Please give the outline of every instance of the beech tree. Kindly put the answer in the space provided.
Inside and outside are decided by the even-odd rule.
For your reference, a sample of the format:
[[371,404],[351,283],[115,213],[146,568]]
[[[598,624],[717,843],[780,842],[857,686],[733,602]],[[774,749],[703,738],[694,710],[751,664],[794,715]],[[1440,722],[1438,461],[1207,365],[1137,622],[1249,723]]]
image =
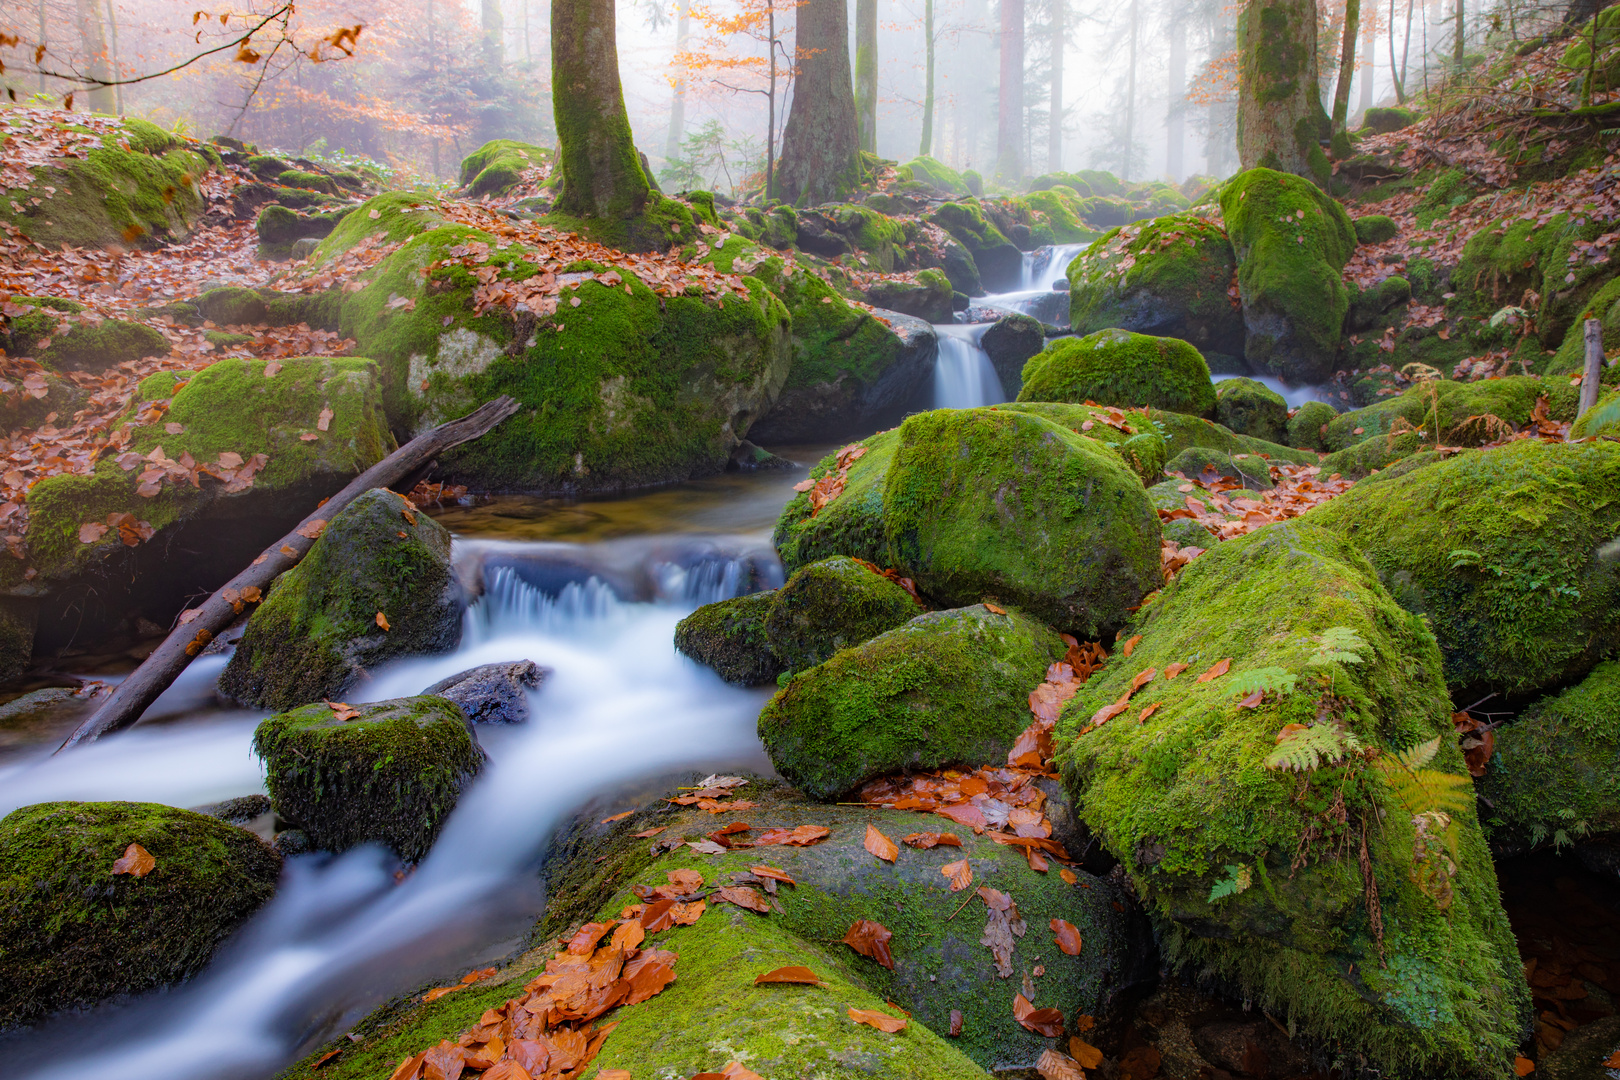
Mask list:
[[876,136],[878,63],[877,54],[877,0],[856,0],[856,33],[855,88],[861,150],[876,154]]
[[617,59],[615,7],[613,0],[553,0],[551,6],[553,103],[563,187],[557,208],[573,216],[624,222],[641,216],[651,190],[634,142],[624,103]]
[[1342,44],[1338,80],[1336,84],[1331,118],[1335,132],[1344,131],[1347,122],[1351,82],[1355,71],[1357,39],[1360,29],[1360,0],[1346,0],[1345,6]]
[[858,129],[849,58],[846,0],[809,0],[800,8],[795,33],[799,71],[782,139],[782,150],[773,185],[776,196],[786,202],[809,206],[846,196],[859,182]]
[[1262,166],[1307,177],[1326,187],[1330,176],[1329,163],[1318,142],[1329,134],[1330,124],[1321,104],[1317,57],[1317,10],[1315,0],[1251,0],[1242,7],[1238,20],[1239,88],[1237,125],[1239,158],[1244,169]]
[[996,176],[1006,183],[1016,183],[1024,176],[1023,145],[1024,113],[1023,97],[1024,75],[1024,0],[1000,0],[1000,65],[999,78]]

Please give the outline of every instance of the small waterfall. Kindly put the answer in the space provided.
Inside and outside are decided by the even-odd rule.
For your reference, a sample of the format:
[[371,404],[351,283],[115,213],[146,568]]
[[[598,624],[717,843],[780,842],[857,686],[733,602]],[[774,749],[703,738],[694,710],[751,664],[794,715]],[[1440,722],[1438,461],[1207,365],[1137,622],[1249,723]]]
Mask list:
[[606,624],[621,611],[622,606],[613,588],[594,575],[584,582],[569,582],[553,595],[524,580],[515,567],[503,565],[488,568],[485,575],[483,596],[467,609],[464,626],[465,644],[484,643],[501,636],[528,630],[544,634],[555,634],[577,629],[583,624]]
[[938,347],[935,369],[934,408],[972,408],[1003,402],[1007,399],[989,356],[980,343],[987,326],[982,324],[973,326],[939,325],[935,327],[938,338]]
[[1062,244],[1043,247],[1023,254],[1021,273],[1020,291],[1050,291],[1053,282],[1064,278],[1071,263],[1087,245],[1081,244]]

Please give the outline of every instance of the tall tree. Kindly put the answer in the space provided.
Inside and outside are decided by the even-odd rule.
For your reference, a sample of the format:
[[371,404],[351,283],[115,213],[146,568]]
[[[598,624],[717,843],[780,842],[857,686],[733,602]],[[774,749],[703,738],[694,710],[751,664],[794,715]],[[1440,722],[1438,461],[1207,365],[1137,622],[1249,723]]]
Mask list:
[[1186,102],[1187,33],[1186,12],[1173,1],[1169,13],[1169,43],[1166,128],[1167,138],[1166,170],[1171,179],[1177,182],[1184,178],[1184,162]]
[[[75,0],[75,9],[82,49],[87,58],[86,73],[93,78],[104,82],[112,79],[109,63],[109,54],[98,0]],[[103,85],[95,85],[89,88],[87,95],[90,110],[100,113],[114,113],[116,103],[113,88]]]
[[1465,7],[1464,0],[1456,0],[1455,7],[1455,23],[1453,47],[1453,62],[1456,70],[1460,72],[1465,58]]
[[1363,113],[1374,104],[1374,91],[1376,75],[1377,9],[1375,3],[1369,11],[1369,16],[1362,20],[1363,40],[1361,49],[1362,57],[1362,72],[1358,98],[1358,111]]
[[558,206],[565,214],[625,222],[641,216],[651,190],[634,143],[624,103],[618,67],[614,0],[551,0],[553,106],[563,184]]
[[1022,151],[1024,123],[1023,91],[1024,77],[1024,0],[1000,0],[1000,64],[999,79],[996,176],[1004,183],[1013,184],[1021,180],[1024,174]]
[[480,21],[482,50],[484,61],[491,74],[501,68],[504,62],[504,24],[500,0],[481,0]]
[[1051,64],[1047,171],[1053,172],[1062,170],[1062,133],[1064,109],[1063,104],[1063,60],[1066,43],[1065,17],[1067,0],[1051,0],[1051,30],[1050,34]]
[[782,139],[782,150],[774,182],[776,197],[791,203],[809,206],[844,196],[859,184],[858,130],[849,56],[846,0],[809,0],[800,9],[795,32],[798,75]]
[[856,0],[856,33],[855,84],[860,149],[875,154],[877,149],[876,136],[878,64],[877,49],[877,0]]
[[1321,105],[1316,46],[1317,17],[1315,0],[1249,0],[1242,9],[1238,21],[1239,76],[1238,123],[1238,150],[1243,168],[1264,166],[1308,177],[1325,186],[1329,178],[1329,164],[1319,145],[1331,124]]
[[[685,104],[687,85],[684,77],[678,77],[674,82],[671,111],[664,156],[667,162],[679,157],[684,134]],[[689,0],[679,0],[676,39],[676,51],[678,56],[688,51],[690,29],[690,9]]]
[[1140,23],[1139,0],[1131,0],[1129,12],[1128,61],[1125,93],[1126,103],[1120,179],[1129,179],[1135,146],[1135,113],[1137,74],[1139,51],[1139,27]]
[[1357,37],[1359,33],[1360,0],[1346,0],[1345,5],[1342,44],[1338,78],[1335,88],[1332,115],[1333,128],[1336,133],[1346,128],[1351,85],[1355,70]]
[[925,83],[919,155],[926,156],[932,154],[935,101],[935,72],[936,42],[934,24],[934,0],[924,0],[924,26],[926,57],[925,62]]

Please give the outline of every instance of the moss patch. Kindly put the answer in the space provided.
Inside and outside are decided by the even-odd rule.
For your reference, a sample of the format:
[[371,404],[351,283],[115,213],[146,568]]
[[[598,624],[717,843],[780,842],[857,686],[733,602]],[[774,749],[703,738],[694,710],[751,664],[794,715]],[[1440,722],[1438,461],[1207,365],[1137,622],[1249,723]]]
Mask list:
[[905,623],[920,613],[917,604],[906,590],[847,557],[834,557],[800,568],[775,595],[764,626],[773,655],[789,670],[801,671],[825,662],[840,650],[854,646]]
[[1018,401],[1092,402],[1123,407],[1148,406],[1205,417],[1214,415],[1216,399],[1207,364],[1196,348],[1177,338],[1160,338],[1119,330],[1104,330],[1082,338],[1059,339],[1026,363]]
[[774,682],[784,667],[773,654],[765,630],[765,621],[774,599],[774,593],[755,593],[704,605],[677,624],[673,641],[677,651],[713,669],[728,682],[745,686],[762,685]]
[[518,185],[525,171],[550,162],[554,155],[550,149],[506,139],[499,139],[486,143],[462,161],[458,181],[468,198],[502,195]]
[[1255,380],[1243,378],[1230,378],[1216,383],[1216,419],[1233,432],[1247,435],[1275,443],[1285,443],[1287,439],[1288,405],[1280,395]]

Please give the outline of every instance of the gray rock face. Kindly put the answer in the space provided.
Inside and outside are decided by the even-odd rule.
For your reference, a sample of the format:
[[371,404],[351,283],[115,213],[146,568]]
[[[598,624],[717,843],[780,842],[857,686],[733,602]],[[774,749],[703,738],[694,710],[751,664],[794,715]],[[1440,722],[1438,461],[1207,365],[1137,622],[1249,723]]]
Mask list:
[[[1005,315],[986,331],[980,343],[989,356],[1007,397],[1015,399],[1021,387],[1023,366],[1028,360],[1041,352],[1045,344],[1045,332],[1040,320],[1026,314]],[[1060,296],[1066,308],[1067,293]]]
[[471,722],[478,723],[525,723],[531,717],[527,690],[538,688],[552,672],[529,659],[511,662],[486,664],[453,675],[430,686],[422,693],[445,698],[460,706]]

